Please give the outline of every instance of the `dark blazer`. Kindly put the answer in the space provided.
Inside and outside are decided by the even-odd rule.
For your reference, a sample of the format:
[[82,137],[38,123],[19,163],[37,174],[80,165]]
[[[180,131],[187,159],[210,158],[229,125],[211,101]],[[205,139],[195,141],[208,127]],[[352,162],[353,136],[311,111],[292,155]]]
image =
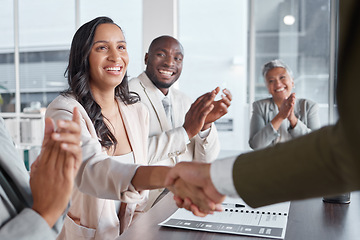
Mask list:
[[284,201],[346,192],[360,189],[360,100],[359,95],[360,85],[359,74],[360,52],[360,0],[340,1],[340,32],[337,97],[340,120],[333,126],[328,126],[288,142],[278,144],[272,147],[238,156],[233,168],[233,178],[237,192],[243,199],[253,207]]

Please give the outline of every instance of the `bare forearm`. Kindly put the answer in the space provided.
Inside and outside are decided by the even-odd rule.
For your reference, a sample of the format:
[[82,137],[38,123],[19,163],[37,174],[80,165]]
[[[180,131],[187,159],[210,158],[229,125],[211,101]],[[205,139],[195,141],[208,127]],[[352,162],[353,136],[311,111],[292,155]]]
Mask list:
[[165,187],[165,178],[168,172],[171,168],[166,166],[140,166],[137,170],[132,180],[132,185],[138,190],[154,189],[161,188]]

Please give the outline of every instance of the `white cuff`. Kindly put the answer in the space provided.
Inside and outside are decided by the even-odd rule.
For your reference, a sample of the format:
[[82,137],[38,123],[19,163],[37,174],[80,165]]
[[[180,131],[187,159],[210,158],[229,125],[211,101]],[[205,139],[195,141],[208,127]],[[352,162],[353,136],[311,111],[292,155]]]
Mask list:
[[217,191],[222,194],[226,195],[230,197],[235,197],[235,198],[239,197],[239,196],[235,188],[233,181],[233,166],[236,159],[236,157],[228,157],[228,158],[216,160],[211,164],[210,173],[211,179]]
[[211,127],[203,131],[200,131],[198,134],[201,139],[204,139],[209,136],[211,128]]
[[185,144],[189,144],[190,142],[189,136],[188,135],[185,129],[183,128],[185,127],[181,127],[181,129],[183,129]]

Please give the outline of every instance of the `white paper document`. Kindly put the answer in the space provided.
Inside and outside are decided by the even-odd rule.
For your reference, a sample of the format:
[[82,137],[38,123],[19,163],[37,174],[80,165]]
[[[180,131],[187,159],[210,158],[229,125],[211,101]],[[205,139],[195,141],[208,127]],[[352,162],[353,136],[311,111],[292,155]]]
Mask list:
[[224,211],[215,213],[204,217],[196,217],[190,212],[184,209],[179,209],[167,219],[159,224],[162,226],[179,228],[203,231],[225,233],[263,237],[269,238],[284,239],[287,225],[290,202],[286,202],[267,206],[258,208],[252,208],[245,204],[243,200],[239,198],[226,198],[223,204]]

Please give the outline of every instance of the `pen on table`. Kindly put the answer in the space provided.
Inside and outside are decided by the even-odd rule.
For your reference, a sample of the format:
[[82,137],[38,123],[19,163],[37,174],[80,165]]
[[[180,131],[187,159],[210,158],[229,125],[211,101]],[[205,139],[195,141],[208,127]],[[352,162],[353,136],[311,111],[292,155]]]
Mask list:
[[225,206],[239,208],[245,207],[245,205],[236,203],[237,204],[227,203],[222,203],[223,206]]

